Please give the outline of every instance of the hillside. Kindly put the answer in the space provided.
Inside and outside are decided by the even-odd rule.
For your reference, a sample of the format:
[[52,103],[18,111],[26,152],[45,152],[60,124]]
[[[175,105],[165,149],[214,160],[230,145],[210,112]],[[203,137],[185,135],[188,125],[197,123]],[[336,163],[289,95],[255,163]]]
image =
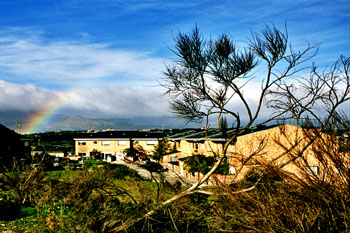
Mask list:
[[[147,117],[101,118],[89,118],[80,116],[72,115],[57,115],[52,118],[44,124],[38,127],[35,131],[37,132],[60,131],[85,130],[92,129],[96,130],[109,129],[156,129],[154,128],[162,129],[192,127],[198,127],[201,125],[193,123],[186,125],[184,124],[183,120],[177,118],[167,117]],[[7,113],[0,114],[0,123],[12,129],[16,129],[16,120],[19,120],[20,125],[24,125],[30,114],[26,113],[22,113],[18,112],[15,116],[16,118],[11,117]],[[19,131],[23,133],[25,132]]]

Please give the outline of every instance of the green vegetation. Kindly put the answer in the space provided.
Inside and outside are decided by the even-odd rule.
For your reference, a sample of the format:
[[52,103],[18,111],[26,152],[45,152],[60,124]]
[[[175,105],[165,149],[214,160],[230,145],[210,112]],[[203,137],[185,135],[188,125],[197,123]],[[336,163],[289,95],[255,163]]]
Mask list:
[[[156,190],[157,186],[152,182],[142,180],[136,172],[122,165],[109,165],[102,168],[98,166],[94,168],[93,164],[98,164],[94,161],[90,169],[81,171],[59,171],[45,172],[41,170],[34,171],[20,172],[0,175],[0,207],[5,214],[0,215],[1,230],[8,229],[14,230],[20,229],[32,232],[34,229],[38,232],[100,232],[104,229],[110,228],[104,224],[115,218],[115,216],[123,216],[122,220],[135,214],[144,212],[146,209],[153,208],[156,204],[152,198],[153,194]],[[162,198],[167,198],[177,190],[164,187]]]
[[[190,172],[194,175],[195,172],[199,172],[203,174],[205,174],[210,171],[210,170],[214,165],[216,161],[216,156],[195,155],[183,159],[185,163],[185,164],[184,168],[189,172]],[[219,166],[215,171],[213,174],[217,174],[228,175],[229,173],[229,165],[227,159],[225,159]]]
[[158,144],[154,146],[154,150],[152,156],[151,154],[151,158],[159,162],[160,159],[165,155],[170,152],[171,147],[169,143],[166,139],[162,139]]
[[146,150],[140,145],[136,143],[133,143],[133,146],[130,148],[125,149],[123,152],[125,153],[126,157],[129,157],[133,159],[133,161],[139,160],[148,160],[149,158],[149,156]]
[[[343,232],[349,231],[350,215],[350,206],[349,189],[339,189],[338,185],[346,185],[349,180],[344,180],[345,183],[331,184],[327,182],[318,181],[313,183],[294,183],[289,179],[285,179],[288,175],[273,167],[266,167],[248,173],[243,181],[224,187],[209,187],[206,194],[198,193],[184,197],[162,209],[157,210],[151,218],[138,222],[128,229],[128,232],[262,232]],[[158,187],[154,182],[142,180],[136,172],[121,165],[78,171],[53,171],[49,172],[33,171],[5,174],[0,175],[0,208],[4,214],[0,216],[0,230],[9,230],[17,232],[115,232],[115,227],[120,226],[123,222],[137,218],[151,209],[155,209],[161,202],[184,190],[167,183],[161,183],[159,201],[155,197]],[[238,194],[234,192],[246,189],[255,185],[255,189]]]

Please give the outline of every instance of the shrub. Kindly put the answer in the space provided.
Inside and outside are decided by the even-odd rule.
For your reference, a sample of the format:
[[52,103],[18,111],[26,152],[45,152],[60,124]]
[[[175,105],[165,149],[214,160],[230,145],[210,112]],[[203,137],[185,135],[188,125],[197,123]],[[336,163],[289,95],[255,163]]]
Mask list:
[[121,180],[125,179],[127,177],[142,179],[140,175],[139,175],[137,171],[131,169],[124,165],[114,164],[109,164],[107,167],[109,170],[110,168],[113,178]]
[[30,216],[35,217],[37,216],[37,211],[33,206],[29,206],[27,207],[21,207],[20,209],[21,215],[22,217],[26,217]]

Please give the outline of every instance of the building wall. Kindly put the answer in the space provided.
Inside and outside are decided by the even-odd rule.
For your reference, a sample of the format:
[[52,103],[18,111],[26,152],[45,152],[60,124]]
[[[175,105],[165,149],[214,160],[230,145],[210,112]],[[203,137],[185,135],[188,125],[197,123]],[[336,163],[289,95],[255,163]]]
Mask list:
[[135,144],[136,143],[142,146],[142,148],[148,152],[148,153],[152,153],[154,150],[154,146],[159,144],[157,140],[135,140]]
[[[121,155],[125,149],[130,148],[130,140],[128,139],[80,139],[75,141],[75,154],[77,155],[81,155],[81,153],[85,153],[85,156],[90,156],[90,152],[97,150],[98,152],[105,153],[110,153],[113,155]],[[158,142],[159,141],[150,139],[151,140],[135,140],[134,143],[136,143],[142,146],[146,151],[150,153],[154,150],[154,146],[158,144]]]
[[[305,133],[305,130],[291,125],[284,125],[277,127],[268,129],[245,135],[238,137],[234,146],[230,145],[226,154],[228,158],[232,171],[240,171],[235,180],[241,180],[248,171],[256,167],[266,164],[270,164],[278,166],[283,166],[284,171],[289,172],[301,178],[305,174],[304,170],[315,168],[318,174],[322,175],[322,166],[311,148],[318,142],[316,141],[309,145],[310,140]],[[185,164],[180,160],[177,166],[169,164],[173,157],[182,158],[199,154],[210,156],[213,155],[212,151],[222,154],[222,144],[210,141],[196,142],[199,144],[194,147],[194,142],[181,140],[177,147],[178,153],[164,156],[162,163],[181,175],[186,173],[183,168]],[[328,140],[325,134],[322,140]]]
[[[208,140],[197,141],[191,140],[182,140],[179,142],[171,142],[172,144],[176,144],[176,148],[174,148],[178,151],[181,151],[181,155],[180,153],[179,158],[182,158],[194,155],[200,155],[200,154],[208,156],[213,156],[215,152],[217,154],[222,154],[223,150],[223,146],[221,142],[215,142]],[[228,149],[228,153],[233,152],[234,146],[230,145]]]
[[65,153],[63,152],[47,152],[47,154],[49,154],[51,156],[63,158],[65,155]]
[[[177,153],[172,153],[163,157],[161,161],[162,165],[167,167],[171,170],[187,178],[195,181],[199,180],[200,174],[193,175],[185,170],[185,163],[179,159],[197,155],[214,156],[214,152],[219,155],[223,153],[223,146],[222,142],[214,142],[209,140],[205,140],[197,141],[188,139],[190,140],[185,140],[170,142],[171,146],[175,146]],[[229,145],[227,153],[229,156],[234,150],[234,145]],[[172,164],[171,162],[177,162],[177,165]]]
[[[129,140],[115,140],[107,139],[101,140],[97,139],[89,140],[81,139],[83,140],[76,140],[75,143],[75,154],[77,155],[81,155],[81,153],[85,153],[86,156],[90,156],[90,152],[96,150],[99,152],[113,152],[114,154],[118,152],[122,154],[123,150],[130,147],[130,143]],[[126,145],[121,145],[121,144],[125,144]]]
[[284,171],[289,172],[301,178],[304,173],[304,170],[308,167],[317,167],[319,171],[321,169],[321,165],[314,155],[311,144],[307,146],[310,141],[308,136],[305,133],[304,129],[290,125],[281,126],[261,131],[242,136],[237,138],[237,142],[235,144],[235,152],[232,156],[232,163],[236,168],[236,170],[242,169],[239,178],[242,178],[244,174],[252,168],[266,164],[271,164],[275,166],[282,167]]

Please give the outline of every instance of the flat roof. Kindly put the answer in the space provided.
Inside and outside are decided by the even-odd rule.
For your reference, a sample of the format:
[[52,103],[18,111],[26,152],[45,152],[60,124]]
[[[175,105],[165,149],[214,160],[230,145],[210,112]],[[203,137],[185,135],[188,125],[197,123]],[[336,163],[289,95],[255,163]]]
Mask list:
[[74,140],[100,140],[104,139],[109,140],[121,140],[132,139],[136,140],[157,139],[163,138],[164,136],[163,132],[155,131],[156,132],[148,131],[144,131],[128,130],[126,131],[113,131],[97,132],[93,132],[83,133],[78,137],[80,138],[74,138]]

